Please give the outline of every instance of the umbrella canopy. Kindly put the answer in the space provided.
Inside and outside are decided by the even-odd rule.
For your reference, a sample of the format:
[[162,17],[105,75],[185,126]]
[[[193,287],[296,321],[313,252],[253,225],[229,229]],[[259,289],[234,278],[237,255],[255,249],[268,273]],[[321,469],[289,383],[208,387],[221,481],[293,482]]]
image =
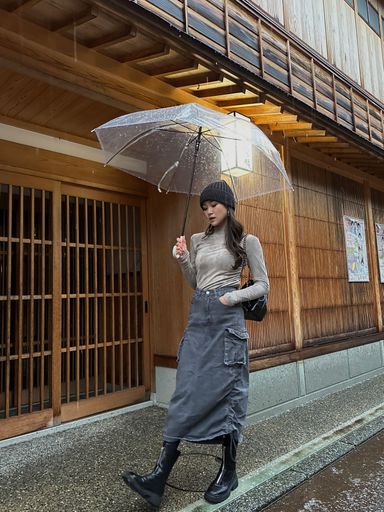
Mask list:
[[[98,127],[95,131],[106,157],[106,162],[144,180],[154,184],[161,190],[198,195],[206,185],[214,181],[225,179],[234,191],[237,201],[288,188],[292,188],[278,151],[260,129],[252,123],[240,117],[224,114],[196,104],[187,104],[178,106],[142,111],[118,117]],[[131,168],[125,164],[130,161],[127,157],[146,161],[144,166]]]

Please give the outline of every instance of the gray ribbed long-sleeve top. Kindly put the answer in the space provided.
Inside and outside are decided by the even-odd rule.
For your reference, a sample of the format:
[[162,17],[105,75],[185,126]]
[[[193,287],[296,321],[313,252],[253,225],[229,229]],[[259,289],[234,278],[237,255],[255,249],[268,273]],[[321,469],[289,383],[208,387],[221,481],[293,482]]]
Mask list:
[[[186,278],[192,287],[207,290],[228,286],[238,288],[240,284],[241,266],[234,270],[234,256],[227,250],[225,236],[225,228],[218,228],[211,235],[207,236],[203,233],[199,233],[192,235],[190,243],[190,251],[186,251],[182,256],[177,259]],[[248,264],[255,284],[242,290],[238,289],[224,295],[231,306],[244,301],[257,298],[269,292],[269,283],[262,250],[260,242],[256,236],[248,234],[246,238],[246,252]]]

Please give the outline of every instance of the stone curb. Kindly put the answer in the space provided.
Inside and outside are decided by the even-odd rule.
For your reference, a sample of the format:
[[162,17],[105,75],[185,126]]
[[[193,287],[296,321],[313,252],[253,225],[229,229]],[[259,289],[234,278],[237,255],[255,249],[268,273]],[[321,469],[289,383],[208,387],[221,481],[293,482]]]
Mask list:
[[259,512],[287,493],[373,436],[384,430],[384,403],[372,409],[299,448],[274,460],[270,463],[250,473],[239,479],[239,486],[225,503],[214,505],[210,505],[202,499],[180,510],[179,512],[212,512],[220,510],[222,512]]

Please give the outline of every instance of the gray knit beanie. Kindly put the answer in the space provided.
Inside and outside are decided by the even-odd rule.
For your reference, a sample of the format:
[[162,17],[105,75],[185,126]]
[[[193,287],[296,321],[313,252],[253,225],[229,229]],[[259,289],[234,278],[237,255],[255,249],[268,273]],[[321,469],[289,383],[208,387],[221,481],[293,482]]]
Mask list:
[[234,194],[232,190],[224,180],[214,182],[205,187],[201,193],[200,198],[200,206],[202,206],[205,201],[216,201],[228,207],[235,209],[235,198]]

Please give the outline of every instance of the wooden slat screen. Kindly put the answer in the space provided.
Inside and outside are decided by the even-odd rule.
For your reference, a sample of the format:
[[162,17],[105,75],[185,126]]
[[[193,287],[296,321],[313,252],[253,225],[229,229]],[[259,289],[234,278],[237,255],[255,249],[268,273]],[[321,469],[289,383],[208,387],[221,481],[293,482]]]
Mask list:
[[263,322],[248,322],[247,326],[250,336],[250,356],[253,357],[262,353],[275,352],[281,349],[290,349],[292,341],[288,308],[287,270],[285,257],[283,217],[283,196],[280,192],[245,201],[237,207],[237,215],[244,226],[245,231],[257,235],[262,245],[270,282],[269,311]]
[[62,404],[143,386],[143,288],[140,207],[133,205],[65,194],[62,199]]
[[[374,222],[380,224],[384,224],[384,193],[375,190],[371,190],[372,204],[373,218]],[[384,308],[384,285],[382,282],[380,285],[380,299],[382,306],[382,311],[384,311],[383,306]],[[379,257],[384,257],[384,254],[379,254]],[[378,261],[374,263],[378,265]],[[379,273],[379,280],[380,278],[380,271]]]
[[45,409],[51,407],[51,394],[50,390],[52,343],[52,238],[52,192],[27,187],[8,184],[0,184],[0,419],[7,418]]
[[[343,215],[347,215],[365,220],[364,188],[358,183],[294,159],[292,163],[292,170],[294,189],[294,200],[296,216],[297,244],[302,309],[301,314],[304,341],[307,345],[318,339],[326,340],[337,336],[341,338],[347,334],[358,335],[375,330],[375,315],[373,289],[371,282],[348,283],[348,277],[343,222]],[[370,280],[373,274],[370,268]]]

